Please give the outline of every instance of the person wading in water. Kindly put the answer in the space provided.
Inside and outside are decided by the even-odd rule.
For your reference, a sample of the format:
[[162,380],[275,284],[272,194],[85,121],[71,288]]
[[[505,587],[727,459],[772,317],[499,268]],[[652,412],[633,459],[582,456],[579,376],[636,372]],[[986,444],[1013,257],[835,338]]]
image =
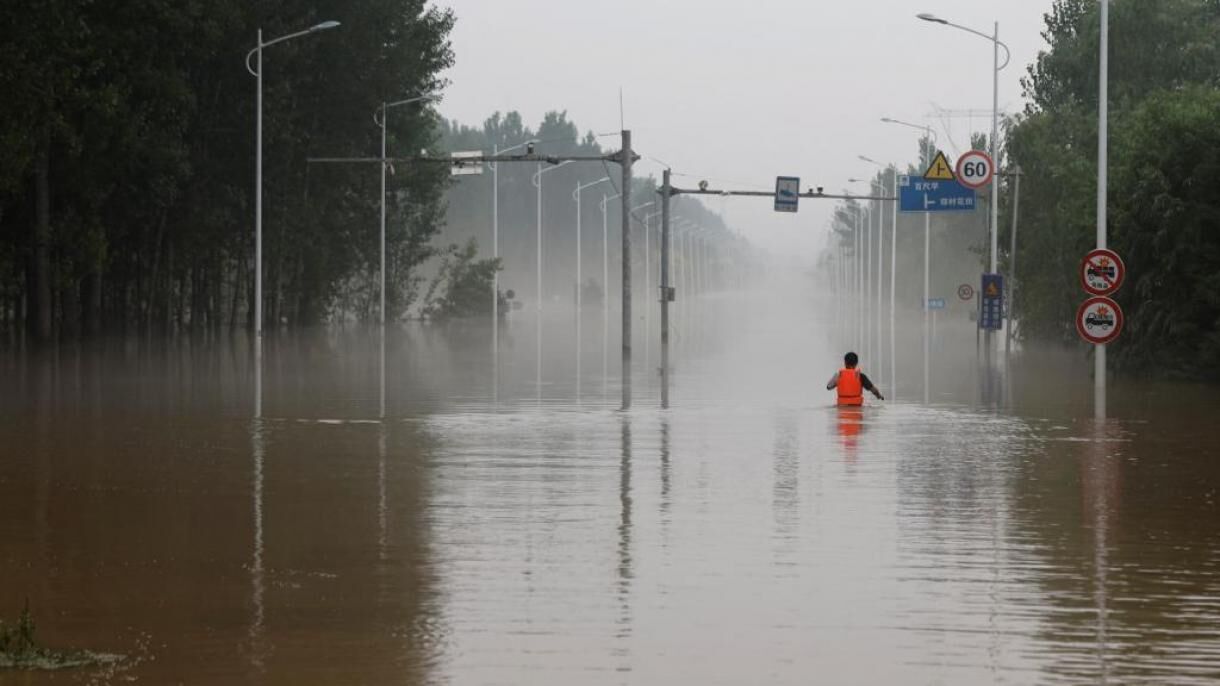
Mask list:
[[844,357],[844,368],[835,373],[826,385],[827,390],[837,389],[837,405],[842,406],[863,406],[863,391],[868,390],[879,400],[884,400],[884,397],[867,376],[857,368],[858,362],[858,355],[853,352],[848,352]]

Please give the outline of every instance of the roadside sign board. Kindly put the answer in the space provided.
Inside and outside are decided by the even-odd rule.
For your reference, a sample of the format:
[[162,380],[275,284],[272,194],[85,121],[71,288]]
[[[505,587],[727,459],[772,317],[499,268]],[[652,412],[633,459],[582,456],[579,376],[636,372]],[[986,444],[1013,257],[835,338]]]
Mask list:
[[926,180],[916,176],[902,175],[899,179],[899,211],[906,212],[972,211],[976,208],[975,190],[964,187],[954,180]]
[[1003,312],[1003,278],[1001,274],[984,273],[982,277],[981,290],[981,306],[979,322],[979,327],[986,330],[998,330],[1002,328]]
[[961,300],[966,301],[973,300],[975,293],[973,286],[969,284],[960,284],[957,289],[957,295]]
[[946,299],[942,298],[929,298],[927,301],[927,309],[932,310],[942,310],[946,308]]
[[464,175],[482,175],[484,165],[482,161],[464,161],[465,158],[478,158],[483,156],[482,151],[461,151],[451,153],[452,163],[450,167],[450,172],[451,176]]
[[1119,334],[1123,326],[1124,321],[1121,309],[1116,302],[1107,297],[1101,296],[1094,296],[1084,301],[1078,310],[1076,316],[1076,327],[1079,334],[1085,341],[1094,344],[1105,344],[1115,339]]
[[953,181],[955,178],[950,164],[942,151],[937,151],[936,155],[923,176],[924,180],[935,181]]
[[1084,290],[1093,295],[1104,296],[1116,292],[1122,285],[1125,275],[1125,266],[1120,257],[1114,251],[1103,249],[1095,249],[1086,254],[1080,265],[1080,272],[1081,282]]
[[985,186],[992,181],[994,170],[994,164],[991,157],[985,152],[980,150],[970,150],[959,157],[956,169],[956,178],[959,183],[971,189],[977,189]]
[[798,211],[799,193],[799,177],[778,176],[776,180],[776,186],[774,204],[774,210],[777,212],[790,212],[794,213]]

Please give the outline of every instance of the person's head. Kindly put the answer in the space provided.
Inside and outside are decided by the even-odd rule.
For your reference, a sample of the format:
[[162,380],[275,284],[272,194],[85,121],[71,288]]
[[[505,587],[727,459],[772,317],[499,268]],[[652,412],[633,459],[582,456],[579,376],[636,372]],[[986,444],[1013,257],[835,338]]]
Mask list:
[[853,368],[857,366],[858,362],[858,355],[854,352],[847,352],[844,357],[844,363],[847,368]]

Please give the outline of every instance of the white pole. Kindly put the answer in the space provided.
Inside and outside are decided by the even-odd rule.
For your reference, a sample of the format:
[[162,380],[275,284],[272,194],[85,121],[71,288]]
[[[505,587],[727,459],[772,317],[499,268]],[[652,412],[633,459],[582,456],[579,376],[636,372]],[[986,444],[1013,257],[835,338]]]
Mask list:
[[255,329],[256,337],[261,345],[263,319],[262,314],[262,192],[262,174],[263,162],[262,153],[263,71],[262,53],[263,41],[261,27],[258,32],[257,67],[257,110],[256,143],[257,152],[256,161],[256,221],[255,262],[256,266],[255,283]]
[[582,306],[583,302],[582,283],[582,245],[581,188],[579,178],[576,182],[576,190],[575,194],[577,219],[576,224],[576,359],[576,386],[577,402],[580,398],[582,362]]
[[895,166],[892,177],[892,194],[895,199],[893,203],[891,239],[890,307],[890,380],[890,387],[889,391],[892,397],[897,397],[896,343],[895,326],[896,262],[896,235],[898,208],[897,168]]
[[[496,382],[498,382],[498,330],[499,326],[498,311],[498,280],[499,268],[493,274],[492,305],[492,326],[493,370],[497,375]],[[498,164],[493,162],[491,166],[493,179],[493,224],[492,228],[493,238],[493,258],[499,260],[498,231]],[[499,152],[497,143],[493,147],[493,156],[498,156]]]
[[[995,274],[998,270],[998,188],[1000,176],[998,172],[999,163],[998,152],[998,76],[999,70],[998,53],[999,49],[998,28],[998,20],[994,23],[993,44],[993,103],[991,145],[991,154],[994,168],[991,186],[990,229],[990,247],[989,272]],[[994,339],[993,330],[986,330],[986,349],[989,355],[992,350]]]
[[[883,310],[882,300],[883,292],[883,257],[884,253],[883,228],[883,220],[884,216],[882,200],[876,200],[877,226],[876,296],[876,308],[875,345],[876,367],[880,379],[884,378],[882,373],[884,368],[883,322],[882,318]],[[877,195],[883,195],[884,188],[882,182],[876,182],[875,187],[878,191]]]
[[536,292],[536,382],[538,399],[541,398],[542,335],[542,196],[542,165],[540,161],[537,165],[536,184]]
[[[1107,248],[1107,237],[1108,105],[1108,0],[1102,0],[1100,8],[1099,102],[1098,127],[1098,173],[1096,241],[1097,248],[1102,249]],[[1094,401],[1095,419],[1105,419],[1107,413],[1106,400],[1106,374],[1107,368],[1106,345],[1095,345],[1095,359],[1094,370],[1095,388]]]
[[651,264],[650,260],[651,244],[651,213],[644,217],[645,238],[644,245],[644,253],[645,301],[644,305],[645,325],[644,351],[645,355],[645,370],[650,376],[651,360],[650,362],[651,337]]
[[608,228],[607,213],[608,197],[604,192],[601,204],[602,215],[603,261],[603,271],[602,292],[603,306],[602,310],[603,328],[602,362],[603,380],[603,395],[606,395],[608,387],[608,328],[609,314],[608,251]]
[[872,243],[871,239],[872,209],[865,204],[866,215],[861,228],[863,232],[865,247],[864,254],[863,275],[864,281],[862,293],[863,297],[863,304],[862,313],[864,317],[864,349],[863,353],[865,357],[871,364],[872,354],[871,346],[872,340],[871,296],[872,292]]
[[926,405],[929,401],[930,393],[929,383],[930,379],[929,365],[930,351],[929,331],[930,323],[927,302],[929,297],[930,287],[930,213],[925,211],[924,252],[923,297],[922,305],[923,313],[923,366],[924,388],[924,401]]
[[864,302],[863,251],[863,212],[861,208],[856,214],[856,248],[854,257],[855,267],[855,286],[856,296],[855,301],[856,333],[856,341],[853,345],[861,355],[864,351],[862,347],[864,340],[864,327],[865,319],[862,315]]
[[379,316],[380,324],[383,330],[386,322],[386,246],[385,239],[386,217],[386,163],[387,111],[385,102],[383,101],[381,112],[381,147],[380,200],[380,265],[379,269],[380,283],[380,293]]
[[[999,165],[998,150],[998,78],[999,68],[998,55],[999,45],[997,20],[995,24],[995,31],[993,39],[993,104],[991,146],[991,155],[997,173]],[[998,190],[1000,174],[993,173],[991,188],[991,197],[990,248],[990,258],[989,263],[991,273],[996,273],[998,268]]]

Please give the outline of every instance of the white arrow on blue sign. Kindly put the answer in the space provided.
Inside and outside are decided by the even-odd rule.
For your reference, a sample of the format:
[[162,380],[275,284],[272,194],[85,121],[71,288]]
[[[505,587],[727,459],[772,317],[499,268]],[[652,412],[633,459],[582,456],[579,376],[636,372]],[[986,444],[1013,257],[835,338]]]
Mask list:
[[923,212],[970,211],[976,209],[976,198],[974,190],[966,187],[956,181],[928,180],[918,176],[900,175],[899,180],[900,212]]
[[776,182],[776,187],[774,203],[774,210],[778,212],[797,212],[799,199],[799,177],[778,176]]

